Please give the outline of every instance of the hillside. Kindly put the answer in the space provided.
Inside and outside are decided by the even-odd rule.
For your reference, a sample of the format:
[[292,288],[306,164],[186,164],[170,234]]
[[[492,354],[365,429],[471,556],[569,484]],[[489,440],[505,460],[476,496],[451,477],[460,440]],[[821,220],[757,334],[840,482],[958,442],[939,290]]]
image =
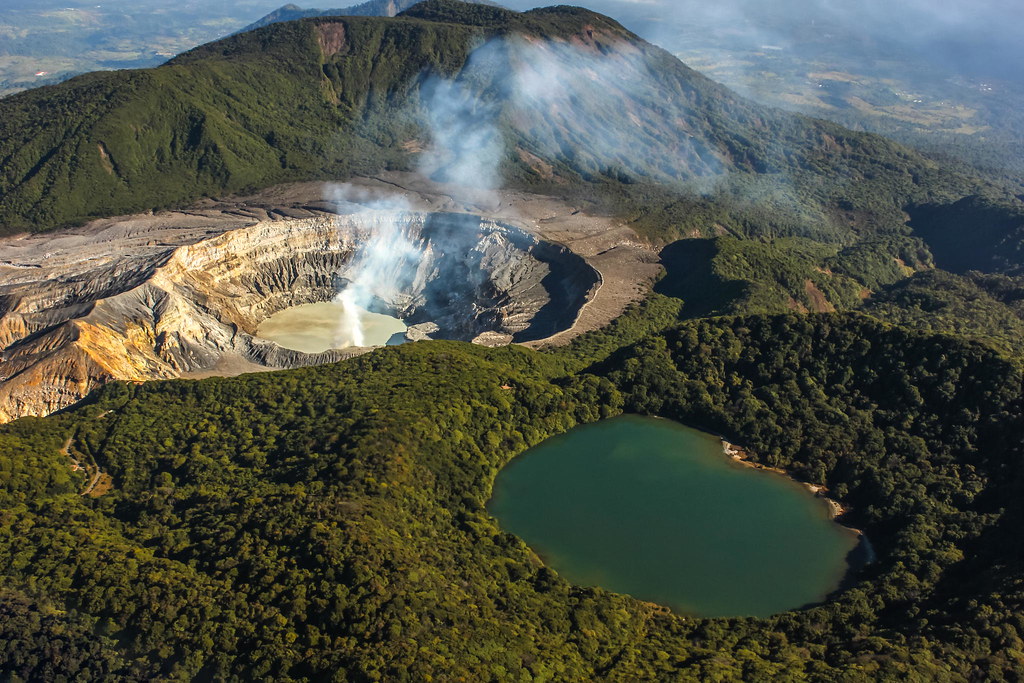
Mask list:
[[[1020,517],[1021,370],[979,345],[901,331],[855,315],[721,318],[652,330],[666,300],[656,297],[616,325],[554,355],[513,348],[488,350],[452,342],[428,342],[383,349],[350,362],[289,372],[200,381],[110,385],[72,412],[0,426],[0,537],[0,673],[25,679],[272,678],[278,680],[609,680],[835,680],[851,676],[940,680],[1012,680],[1019,668],[1022,568],[1016,538]],[[524,448],[574,425],[617,414],[625,408],[719,429],[747,446],[761,463],[785,467],[804,481],[825,483],[875,545],[880,558],[827,603],[763,619],[699,619],[674,616],[626,596],[571,585],[541,564],[520,539],[503,532],[484,509],[496,471]],[[112,478],[113,490],[99,498],[78,495],[85,477],[70,471],[64,446],[74,458],[94,462]]]
[[[5,232],[53,230],[95,217],[173,206],[291,181],[352,178],[352,202],[321,197],[288,206],[247,199],[6,243],[0,268],[0,365],[5,415],[24,415],[32,392],[44,391],[43,418],[25,417],[0,426],[0,681],[278,680],[283,681],[1019,681],[1024,670],[1024,362],[1024,204],[1002,188],[955,173],[890,140],[754,105],[602,16],[566,6],[517,13],[492,6],[430,0],[396,17],[315,17],[269,25],[197,48],[156,69],[93,74],[0,100],[0,222]],[[764,618],[701,618],[565,579],[486,511],[497,472],[525,450],[569,429],[627,412],[669,418],[741,444],[751,462],[822,489],[841,507],[839,522],[863,532],[875,555],[821,602]],[[545,350],[428,339],[361,352],[292,353],[254,336],[267,315],[297,304],[330,300],[358,266],[357,249],[390,227],[409,238],[374,247],[415,262],[415,273],[381,268],[397,302],[388,311],[457,338],[532,340]],[[220,373],[223,358],[292,370],[183,381],[186,372]],[[459,182],[484,190],[479,205],[453,196]]]
[[[237,32],[242,33],[254,30],[271,24],[307,18],[335,16],[371,16],[392,17],[411,8],[422,0],[369,0],[369,1],[348,7],[336,9],[304,9],[294,4],[287,4],[268,14]],[[498,4],[489,0],[466,0],[478,4],[498,6]]]
[[[953,175],[908,149],[872,135],[754,105],[691,70],[664,51],[642,41],[606,17],[578,8],[555,7],[522,13],[446,0],[431,0],[395,18],[331,17],[276,24],[197,48],[156,69],[93,74],[0,100],[0,223],[5,231],[45,230],[101,216],[149,210],[293,180],[339,179],[384,169],[417,169],[431,141],[430,118],[442,83],[493,125],[501,145],[494,154],[500,184],[586,199],[631,219],[647,234],[661,241],[717,229],[714,223],[740,227],[751,235],[796,236],[850,243],[861,233],[903,231],[904,208],[916,204],[942,205],[987,188],[984,183]],[[715,219],[695,226],[693,215],[712,206]]]

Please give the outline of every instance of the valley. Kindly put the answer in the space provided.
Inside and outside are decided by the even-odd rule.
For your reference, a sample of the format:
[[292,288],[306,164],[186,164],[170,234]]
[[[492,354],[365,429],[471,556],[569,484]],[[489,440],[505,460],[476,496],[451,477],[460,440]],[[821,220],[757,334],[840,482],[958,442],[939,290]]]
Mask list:
[[0,98],[30,88],[54,84],[75,75],[100,69],[118,69],[154,66],[195,45],[214,39],[243,26],[253,17],[274,8],[274,3],[263,0],[242,0],[230,3],[208,3],[190,0],[170,5],[154,0],[108,0],[102,3],[80,0],[43,0],[39,2],[8,0],[0,9]]

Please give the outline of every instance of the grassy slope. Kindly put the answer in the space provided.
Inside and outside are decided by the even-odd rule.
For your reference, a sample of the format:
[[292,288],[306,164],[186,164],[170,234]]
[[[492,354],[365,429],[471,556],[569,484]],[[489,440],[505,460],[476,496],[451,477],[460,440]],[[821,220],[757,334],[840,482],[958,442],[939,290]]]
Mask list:
[[345,60],[351,90],[337,106],[323,73],[313,22],[288,24],[219,42],[215,49],[199,48],[158,69],[90,75],[4,100],[0,149],[4,186],[0,203],[0,221],[9,228],[49,227],[90,217],[169,206],[209,194],[214,195],[293,179],[342,175],[379,168],[389,156],[378,141],[360,136],[354,124],[372,79],[385,90],[445,55],[434,46],[458,45],[463,56],[473,30],[411,22],[380,23],[354,19],[346,22],[353,41],[364,48],[358,58]]
[[[562,133],[542,116],[532,128],[505,128],[506,141],[547,159],[555,169],[555,179],[544,179],[517,158],[508,158],[504,175],[514,185],[599,200],[636,220],[639,230],[665,242],[690,230],[694,208],[708,201],[680,194],[679,184],[709,171],[697,150],[715,157],[731,175],[713,188],[711,204],[721,220],[747,234],[800,235],[833,241],[851,241],[850,223],[868,231],[890,230],[902,222],[901,208],[910,202],[947,202],[981,187],[980,183],[952,176],[913,152],[881,138],[753,105],[684,66],[669,54],[636,38],[610,19],[581,9],[558,7],[518,14],[494,8],[435,0],[396,18],[325,18],[278,24],[200,47],[156,69],[87,75],[56,86],[26,92],[0,102],[0,224],[6,229],[46,229],[100,216],[181,204],[197,198],[298,179],[337,178],[387,167],[408,168],[414,162],[398,145],[423,133],[417,124],[418,83],[423,73],[456,74],[482,35],[520,33],[558,39],[595,30],[594,46],[615,52],[618,40],[635,45],[645,65],[657,73],[656,84],[630,99],[592,97],[579,103],[588,116],[613,130],[628,131],[627,151],[602,151],[601,134],[583,127],[571,131],[573,154],[567,157],[556,143]],[[346,42],[339,54],[325,56],[316,41],[317,26],[344,26]],[[482,92],[493,93],[500,69],[481,84]],[[630,114],[650,124],[633,126]]]

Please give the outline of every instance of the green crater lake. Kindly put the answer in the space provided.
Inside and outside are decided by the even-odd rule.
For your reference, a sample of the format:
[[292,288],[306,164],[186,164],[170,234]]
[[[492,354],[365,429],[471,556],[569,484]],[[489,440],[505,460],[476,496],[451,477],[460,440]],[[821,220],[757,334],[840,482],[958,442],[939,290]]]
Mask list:
[[488,509],[504,530],[517,535],[567,580],[580,585],[597,586],[669,607],[677,613],[698,616],[766,616],[816,602],[838,587],[850,568],[847,559],[859,542],[856,533],[832,521],[827,504],[803,486],[783,476],[743,466],[725,455],[721,439],[665,419],[624,416],[576,428],[546,441],[517,457],[497,475]]

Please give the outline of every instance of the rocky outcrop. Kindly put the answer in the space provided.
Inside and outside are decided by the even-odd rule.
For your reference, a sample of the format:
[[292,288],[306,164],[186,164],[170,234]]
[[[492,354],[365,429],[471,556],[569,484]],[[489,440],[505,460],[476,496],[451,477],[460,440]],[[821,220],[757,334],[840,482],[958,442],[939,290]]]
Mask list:
[[329,300],[353,277],[360,246],[385,227],[402,231],[413,251],[394,288],[373,302],[374,309],[401,317],[433,338],[476,340],[488,344],[541,339],[569,328],[598,281],[598,275],[580,256],[519,229],[470,215],[377,211],[262,222],[197,238],[190,243],[122,255],[113,244],[100,257],[84,249],[80,257],[60,253],[50,262],[9,264],[0,295],[0,420],[46,414],[75,402],[97,386],[115,379],[139,381],[177,377],[218,367],[230,358],[277,369],[337,361],[363,350],[344,349],[311,354],[288,350],[254,336],[260,322],[279,310],[296,305]]

